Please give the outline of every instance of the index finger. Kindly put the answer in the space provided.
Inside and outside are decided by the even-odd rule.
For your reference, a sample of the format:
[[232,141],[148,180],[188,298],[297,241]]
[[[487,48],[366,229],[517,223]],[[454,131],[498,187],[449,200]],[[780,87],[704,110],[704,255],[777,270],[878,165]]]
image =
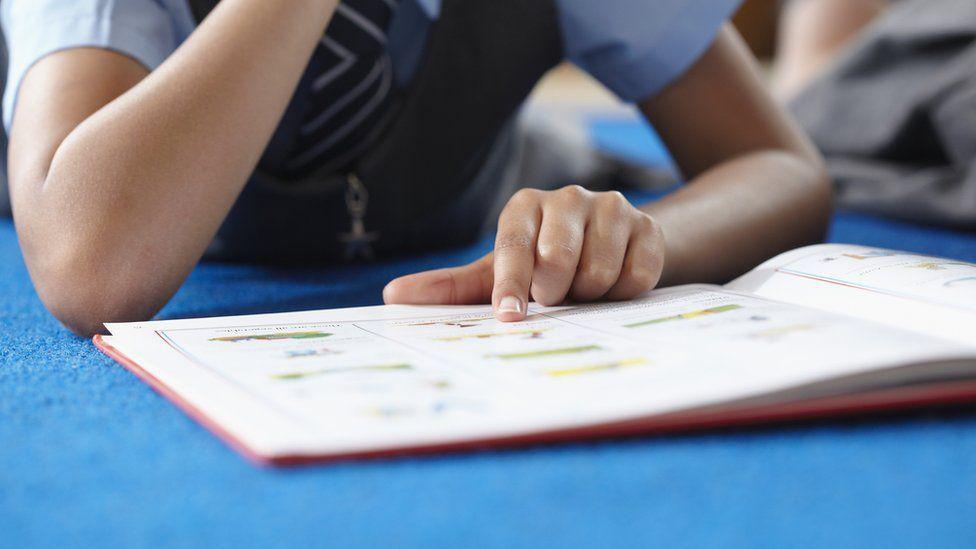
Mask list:
[[518,321],[524,319],[527,312],[528,297],[535,263],[535,254],[541,217],[541,211],[538,201],[525,196],[529,193],[522,191],[511,200],[500,217],[493,258],[493,270],[494,280],[492,294],[492,302],[496,317],[503,321]]

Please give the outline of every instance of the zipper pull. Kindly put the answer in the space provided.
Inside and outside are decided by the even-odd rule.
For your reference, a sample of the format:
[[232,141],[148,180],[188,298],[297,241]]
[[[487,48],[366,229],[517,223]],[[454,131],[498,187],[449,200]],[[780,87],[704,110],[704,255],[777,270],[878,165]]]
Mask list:
[[338,240],[346,245],[344,256],[349,261],[360,257],[367,260],[372,259],[374,255],[372,245],[379,237],[379,233],[375,231],[366,231],[365,222],[369,198],[368,191],[356,174],[350,172],[347,176],[347,186],[345,201],[351,224],[349,232],[340,234]]

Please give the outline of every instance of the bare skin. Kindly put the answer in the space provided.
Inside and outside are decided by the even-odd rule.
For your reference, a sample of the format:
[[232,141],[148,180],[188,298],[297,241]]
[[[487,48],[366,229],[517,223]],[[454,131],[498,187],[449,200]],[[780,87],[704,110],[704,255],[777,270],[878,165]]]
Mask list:
[[[40,297],[55,316],[81,336],[99,331],[103,322],[147,319],[166,303],[198,261],[255,167],[338,0],[224,0],[201,27],[152,75],[131,59],[102,49],[77,49],[55,53],[34,65],[22,84],[11,133],[9,169],[15,220],[24,255]],[[659,283],[726,279],[774,253],[821,238],[829,211],[829,189],[818,156],[763,89],[752,63],[732,31],[727,30],[684,77],[641,107],[660,130],[692,184],[667,199],[636,209],[615,193],[593,193],[574,187],[548,193],[525,191],[514,198],[502,215],[496,252],[473,265],[398,279],[383,292],[389,302],[494,303],[501,320],[522,319],[529,296],[550,304],[564,299],[629,298]]]
[[890,0],[794,0],[786,4],[780,20],[779,40],[772,87],[776,96],[782,100],[789,100],[822,72],[845,46],[890,5]]

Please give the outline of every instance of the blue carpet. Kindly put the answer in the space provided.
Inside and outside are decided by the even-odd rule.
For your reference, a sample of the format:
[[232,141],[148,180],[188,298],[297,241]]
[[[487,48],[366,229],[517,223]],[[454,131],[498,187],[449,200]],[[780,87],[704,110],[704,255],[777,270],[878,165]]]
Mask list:
[[[353,463],[279,471],[254,468],[123,369],[101,355],[89,343],[68,335],[44,310],[32,289],[9,221],[0,221],[0,474],[0,546],[265,546],[300,545],[560,547],[564,546],[645,547],[655,543],[668,546],[967,546],[976,536],[976,414],[967,411],[914,413],[901,417],[550,446],[518,450]],[[360,267],[312,270],[216,264],[200,265],[161,316],[166,318],[375,304],[386,281],[398,274],[475,259],[489,247],[488,239],[469,248]],[[976,235],[840,213],[833,224],[831,239],[976,260]]]

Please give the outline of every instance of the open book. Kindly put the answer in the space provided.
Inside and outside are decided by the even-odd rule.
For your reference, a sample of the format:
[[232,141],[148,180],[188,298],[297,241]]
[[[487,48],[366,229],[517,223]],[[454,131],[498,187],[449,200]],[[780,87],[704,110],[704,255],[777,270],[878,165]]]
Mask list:
[[694,285],[657,290],[628,302],[545,308],[531,306],[526,321],[500,324],[487,306],[443,307],[389,306],[107,325],[112,336],[96,337],[95,344],[239,450],[257,461],[275,464],[666,431],[976,399],[976,264],[849,245],[818,245],[780,255],[726,286]]

